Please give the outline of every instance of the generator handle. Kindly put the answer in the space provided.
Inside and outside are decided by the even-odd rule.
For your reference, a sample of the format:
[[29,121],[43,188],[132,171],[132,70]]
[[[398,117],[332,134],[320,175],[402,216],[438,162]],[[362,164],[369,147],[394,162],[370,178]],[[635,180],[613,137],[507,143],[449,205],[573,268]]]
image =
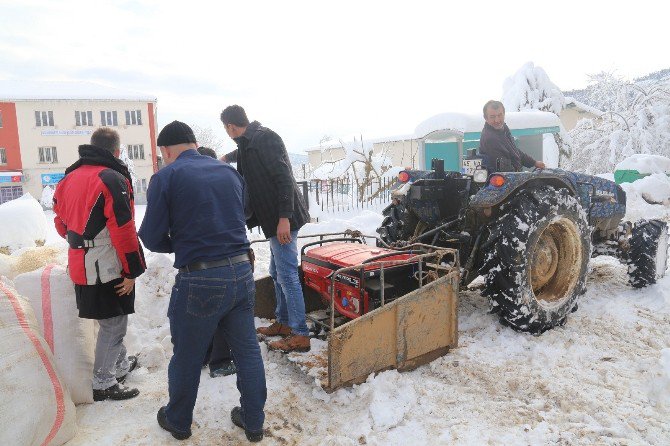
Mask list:
[[304,244],[301,249],[301,256],[305,254],[305,249],[311,246],[320,245],[331,242],[357,242],[363,244],[360,238],[342,237],[344,238],[336,238],[321,240],[316,241]]
[[[384,258],[400,255],[405,254],[423,254],[423,252],[418,250],[404,250],[406,251],[401,251],[385,253],[374,257],[372,257],[363,261],[362,264],[366,264],[372,262],[377,261]],[[406,259],[409,260],[411,259]]]

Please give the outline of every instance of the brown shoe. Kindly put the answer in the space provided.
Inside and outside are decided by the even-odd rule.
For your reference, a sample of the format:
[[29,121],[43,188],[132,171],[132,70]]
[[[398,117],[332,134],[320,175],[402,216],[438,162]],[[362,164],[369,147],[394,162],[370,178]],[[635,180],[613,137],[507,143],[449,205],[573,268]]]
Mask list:
[[268,347],[273,350],[278,350],[282,351],[286,353],[294,351],[299,352],[306,352],[310,351],[310,339],[308,336],[296,335],[294,334],[283,339],[269,343]]
[[287,325],[277,322],[273,322],[270,326],[264,327],[260,327],[256,329],[257,334],[265,336],[281,336],[283,337],[290,336],[292,332],[291,328]]

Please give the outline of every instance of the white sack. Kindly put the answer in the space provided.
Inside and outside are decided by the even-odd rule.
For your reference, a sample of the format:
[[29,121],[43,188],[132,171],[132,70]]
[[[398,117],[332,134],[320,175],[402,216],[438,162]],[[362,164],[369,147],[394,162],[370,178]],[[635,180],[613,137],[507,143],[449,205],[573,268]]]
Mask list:
[[0,282],[0,444],[16,446],[60,446],[74,437],[76,432],[76,419],[75,408],[68,391],[54,365],[54,361],[48,346],[41,334],[29,302],[4,282]]
[[56,367],[63,377],[75,404],[93,403],[92,380],[94,364],[95,336],[93,320],[79,318],[73,284],[64,266],[52,265],[17,276],[14,280],[17,291],[28,299],[32,305],[41,331],[48,343],[53,345],[53,354]]

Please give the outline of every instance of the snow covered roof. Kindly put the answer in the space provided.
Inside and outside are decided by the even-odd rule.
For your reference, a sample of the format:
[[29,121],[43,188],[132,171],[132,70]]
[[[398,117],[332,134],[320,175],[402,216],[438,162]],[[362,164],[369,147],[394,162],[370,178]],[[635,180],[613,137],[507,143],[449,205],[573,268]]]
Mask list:
[[566,96],[565,99],[565,109],[572,105],[573,106],[581,109],[585,111],[599,116],[603,114],[603,111],[582,102],[576,100],[574,97]]
[[359,149],[362,147],[367,150],[371,149],[374,144],[389,142],[406,141],[418,138],[412,134],[407,134],[405,135],[400,135],[368,139],[364,139],[361,144],[361,140],[356,138],[338,139],[333,139],[311,147],[305,150],[307,152],[313,152],[315,151],[320,152],[324,150],[341,148],[346,149]]
[[647,154],[635,154],[623,160],[615,166],[615,170],[637,170],[640,174],[670,173],[670,158],[664,156]]
[[[462,135],[466,133],[480,133],[485,123],[483,116],[479,114],[447,113],[441,113],[430,118],[418,125],[415,131],[415,138],[423,138],[433,133]],[[551,127],[556,127],[560,126],[560,119],[553,113],[538,111],[524,111],[522,112],[507,112],[505,115],[505,121],[511,130],[518,129],[525,129]]]
[[0,80],[0,100],[20,101],[41,100],[115,100],[138,101],[156,102],[156,97],[138,92],[81,81],[44,81]]

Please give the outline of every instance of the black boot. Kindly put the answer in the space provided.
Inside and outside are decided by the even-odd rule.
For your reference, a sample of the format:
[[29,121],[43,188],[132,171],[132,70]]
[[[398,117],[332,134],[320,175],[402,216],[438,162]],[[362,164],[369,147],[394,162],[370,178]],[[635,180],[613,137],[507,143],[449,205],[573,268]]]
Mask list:
[[129,368],[127,372],[123,376],[116,378],[118,383],[124,383],[128,375],[137,367],[138,363],[138,361],[137,356],[128,356]]
[[93,390],[93,397],[94,401],[101,401],[109,399],[114,400],[124,400],[129,399],[135,397],[139,394],[139,390],[133,388],[129,388],[119,384],[116,384],[104,390]]
[[241,407],[234,407],[231,412],[231,419],[234,424],[239,427],[244,429],[246,437],[250,442],[260,442],[263,438],[264,435],[262,430],[259,432],[252,432],[246,429],[242,416],[242,411]]
[[186,432],[181,432],[177,430],[168,423],[165,411],[167,406],[162,406],[159,410],[157,414],[157,420],[160,427],[169,432],[170,432],[175,439],[182,440],[188,439],[191,435],[191,431],[189,430]]

